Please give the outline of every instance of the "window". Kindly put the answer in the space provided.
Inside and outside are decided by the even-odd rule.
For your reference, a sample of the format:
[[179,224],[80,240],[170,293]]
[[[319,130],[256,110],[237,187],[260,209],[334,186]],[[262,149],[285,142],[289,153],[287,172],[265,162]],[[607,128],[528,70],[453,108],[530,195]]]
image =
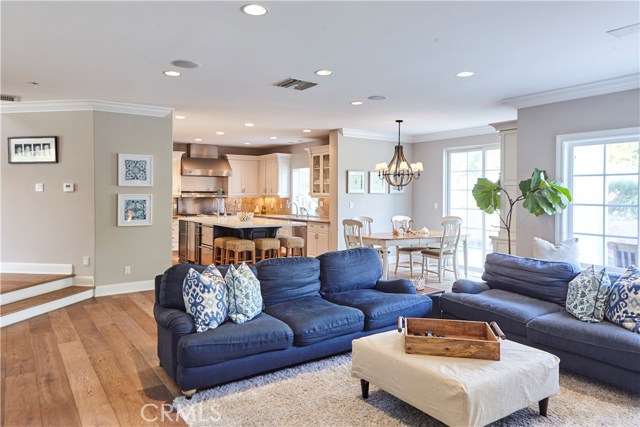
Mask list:
[[640,183],[640,169],[639,155],[640,145],[639,130],[635,128],[558,136],[557,141],[559,156],[558,164],[561,169],[559,175],[572,194],[573,201],[562,215],[559,230],[560,239],[575,237],[579,239],[580,261],[585,264],[603,265],[615,269],[623,269],[638,262],[639,244],[638,234],[639,212],[638,190]]
[[447,187],[446,196],[446,209],[447,215],[459,216],[463,219],[462,228],[462,233],[468,235],[468,264],[471,269],[483,269],[485,254],[492,251],[492,246],[489,235],[497,235],[499,228],[499,219],[497,215],[488,215],[478,208],[472,194],[472,189],[478,178],[485,177],[493,181],[499,179],[500,167],[500,150],[498,145],[492,145],[459,150],[446,150]]
[[310,197],[310,168],[296,168],[292,169],[292,201],[298,206],[298,211],[295,212],[295,208],[292,204],[291,209],[291,213],[296,213],[301,214],[306,210],[309,214],[314,215],[317,213],[318,203],[317,199]]

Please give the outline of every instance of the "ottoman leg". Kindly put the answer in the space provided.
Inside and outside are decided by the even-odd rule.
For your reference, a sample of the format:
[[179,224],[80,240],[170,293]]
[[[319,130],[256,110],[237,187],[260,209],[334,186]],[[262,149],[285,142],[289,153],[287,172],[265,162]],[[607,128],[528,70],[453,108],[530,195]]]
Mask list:
[[369,394],[369,382],[363,379],[361,379],[361,383],[362,397],[365,399],[367,399]]
[[541,416],[547,417],[547,412],[549,400],[548,396],[547,398],[543,399],[544,400],[539,401],[539,411]]

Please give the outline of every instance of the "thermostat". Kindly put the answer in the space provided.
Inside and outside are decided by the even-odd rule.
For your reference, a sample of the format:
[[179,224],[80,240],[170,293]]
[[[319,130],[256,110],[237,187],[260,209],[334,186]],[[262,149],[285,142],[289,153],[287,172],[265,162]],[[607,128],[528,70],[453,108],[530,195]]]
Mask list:
[[75,187],[74,183],[64,183],[63,186],[63,191],[66,192],[73,192],[75,191]]

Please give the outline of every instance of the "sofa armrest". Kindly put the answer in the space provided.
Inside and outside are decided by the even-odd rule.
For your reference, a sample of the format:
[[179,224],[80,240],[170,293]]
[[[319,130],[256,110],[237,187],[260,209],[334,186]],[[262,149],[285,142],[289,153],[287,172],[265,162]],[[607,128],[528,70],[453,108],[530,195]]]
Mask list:
[[409,279],[401,279],[383,280],[378,280],[374,289],[382,292],[391,293],[416,294],[416,289]]
[[455,281],[452,287],[452,292],[457,293],[477,294],[485,291],[490,289],[487,283],[483,282],[466,279],[460,279]]
[[161,307],[157,302],[154,306],[154,316],[157,323],[157,354],[161,364],[173,379],[177,381],[177,361],[178,343],[183,336],[190,335],[196,332],[195,322],[189,314],[183,311],[176,309]]

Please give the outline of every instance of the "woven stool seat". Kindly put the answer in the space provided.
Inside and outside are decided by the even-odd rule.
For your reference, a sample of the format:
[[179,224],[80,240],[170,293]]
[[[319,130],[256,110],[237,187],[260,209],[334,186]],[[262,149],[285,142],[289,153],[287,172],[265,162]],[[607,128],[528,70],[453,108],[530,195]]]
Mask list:
[[268,258],[275,257],[279,257],[280,240],[276,238],[257,238],[253,240],[256,250],[260,250],[260,259],[262,260]]
[[279,238],[280,246],[286,250],[285,256],[289,257],[294,255],[295,249],[300,249],[300,256],[305,256],[305,242],[302,237],[292,236],[285,236]]
[[226,236],[222,237],[218,237],[214,239],[213,246],[214,247],[213,254],[213,264],[226,264],[225,254],[226,248],[226,242],[233,240],[238,240],[238,238],[233,236]]
[[[235,264],[239,263],[243,261],[249,263],[255,263],[255,244],[252,240],[240,239],[234,239],[226,242],[225,251],[225,259],[227,263],[231,264],[231,263]],[[251,252],[251,257],[249,260],[246,255],[247,252]]]

